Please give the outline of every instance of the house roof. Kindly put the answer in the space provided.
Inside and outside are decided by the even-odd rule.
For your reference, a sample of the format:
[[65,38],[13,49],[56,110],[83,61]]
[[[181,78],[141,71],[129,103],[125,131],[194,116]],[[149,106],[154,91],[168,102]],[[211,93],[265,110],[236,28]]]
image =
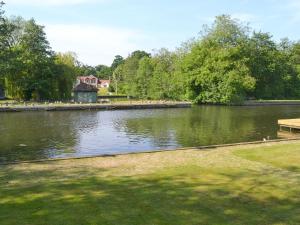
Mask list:
[[108,84],[112,81],[108,80],[98,80],[99,83],[108,83]]
[[90,76],[79,76],[78,79],[80,79],[80,80],[89,78],[90,79],[96,79],[98,78],[93,75],[88,75]]
[[84,83],[81,83],[77,85],[73,90],[73,92],[98,92],[98,90],[95,86]]

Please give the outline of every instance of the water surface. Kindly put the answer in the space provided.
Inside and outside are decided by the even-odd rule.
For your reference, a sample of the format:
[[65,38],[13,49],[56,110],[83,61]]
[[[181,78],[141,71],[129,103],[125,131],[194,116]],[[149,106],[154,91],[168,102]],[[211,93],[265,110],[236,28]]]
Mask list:
[[42,112],[0,113],[0,162],[49,158],[81,156],[89,156],[103,154],[134,152],[161,149],[172,149],[180,147],[193,147],[207,145],[261,140],[268,137],[276,140],[278,128],[277,119],[296,118],[300,117],[300,106],[231,107],[221,106],[198,106],[192,108],[174,109],[133,110],[115,111],[78,111]]

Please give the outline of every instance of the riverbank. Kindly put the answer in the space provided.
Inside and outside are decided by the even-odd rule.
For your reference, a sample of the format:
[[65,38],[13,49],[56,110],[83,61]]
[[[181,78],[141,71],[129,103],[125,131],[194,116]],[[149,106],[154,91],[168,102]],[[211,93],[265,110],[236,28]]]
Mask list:
[[300,100],[248,100],[250,101],[246,101],[241,105],[246,106],[291,106],[295,105],[296,106],[300,106]]
[[123,102],[107,103],[85,104],[57,103],[53,103],[38,104],[40,103],[22,104],[8,105],[2,104],[0,107],[0,112],[11,112],[34,111],[57,111],[92,110],[113,110],[144,109],[167,108],[187,108],[193,105],[189,102],[183,102],[161,101],[125,101]]
[[217,148],[210,151],[199,151],[195,149],[167,152],[147,153],[83,159],[21,164],[5,166],[1,166],[0,175],[0,220],[5,224],[17,224],[21,221],[25,224],[106,224],[144,224],[225,224],[300,224],[300,192],[299,188],[300,180],[300,140],[291,142],[273,143]]

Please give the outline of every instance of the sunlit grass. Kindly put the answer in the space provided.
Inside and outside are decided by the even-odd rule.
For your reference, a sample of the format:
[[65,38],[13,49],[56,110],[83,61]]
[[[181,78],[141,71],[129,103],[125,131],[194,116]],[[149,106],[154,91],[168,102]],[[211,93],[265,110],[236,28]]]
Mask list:
[[250,147],[226,148],[209,151],[192,150],[130,155],[112,157],[13,165],[0,167],[0,223],[7,224],[59,224],[120,224],[125,225],[146,224],[231,224],[300,224],[300,179],[299,168],[300,142],[296,142],[289,144],[278,144]]

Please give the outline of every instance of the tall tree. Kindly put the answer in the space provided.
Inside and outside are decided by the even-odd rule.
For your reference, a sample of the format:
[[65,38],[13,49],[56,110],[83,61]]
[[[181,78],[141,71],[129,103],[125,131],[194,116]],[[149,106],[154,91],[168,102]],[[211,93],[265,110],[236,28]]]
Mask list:
[[104,65],[99,65],[95,67],[97,77],[101,79],[110,79],[112,75],[112,71],[111,67]]
[[76,71],[78,66],[78,62],[76,54],[72,52],[68,52],[66,53],[59,53],[55,55],[55,64],[56,68],[55,73],[56,79],[54,80],[56,89],[55,88],[56,92],[57,99],[66,100],[70,99],[74,83],[75,83],[76,75]]
[[149,93],[150,97],[156,99],[171,99],[175,97],[174,94],[175,87],[176,83],[174,81],[175,66],[176,54],[175,54],[171,52],[166,49],[160,49],[154,56],[152,60],[153,62],[153,76],[151,80],[151,83]]
[[150,89],[153,72],[153,67],[151,58],[147,57],[143,57],[139,62],[139,64],[135,81],[136,89],[136,95],[140,98],[145,99],[149,97],[149,89]]
[[124,62],[124,58],[122,56],[118,55],[116,55],[111,66],[111,70],[113,71]]
[[5,17],[4,13],[6,12],[3,10],[4,2],[1,1],[0,4],[0,79],[4,79],[5,74],[8,72],[10,59],[12,58],[11,51],[10,41],[12,33],[14,29],[14,27],[8,21]]
[[254,33],[250,40],[250,45],[249,54],[250,52],[249,61],[249,67],[252,75],[256,80],[256,86],[254,92],[254,96],[257,98],[270,99],[273,97],[277,98],[283,96],[284,89],[280,65],[279,66],[279,61],[280,53],[277,48],[276,44],[268,33],[258,33],[254,32]]
[[22,26],[15,29],[22,29],[22,35],[16,35],[14,39],[12,48],[14,55],[14,60],[10,62],[10,69],[9,74],[6,78],[6,83],[9,93],[12,97],[28,99],[51,99],[53,90],[52,86],[53,73],[52,69],[54,64],[53,55],[42,26],[39,25],[32,19],[28,21],[23,21]]
[[96,75],[97,71],[96,71],[95,67],[88,65],[83,65],[85,64],[81,65],[80,66],[78,69],[79,74],[84,76],[95,75]]
[[124,95],[125,94],[129,95],[130,96],[136,96],[138,97],[137,83],[136,81],[137,77],[137,73],[139,66],[139,62],[142,58],[146,57],[150,57],[150,54],[144,51],[143,51],[138,50],[131,53],[122,64],[118,66],[118,73],[122,73],[122,79],[120,79],[118,86],[119,91],[122,91]]
[[224,15],[216,18],[215,23],[210,27],[206,29],[202,38],[191,48],[191,53],[186,56],[183,62],[184,63],[183,67],[188,79],[189,97],[199,103],[222,103],[226,104],[234,102],[242,102],[246,97],[247,93],[253,89],[255,84],[255,79],[251,77],[250,72],[246,64],[247,60],[247,56],[244,51],[244,46],[247,46],[248,38],[247,34],[248,28],[243,26],[237,21],[231,19],[230,16]]

